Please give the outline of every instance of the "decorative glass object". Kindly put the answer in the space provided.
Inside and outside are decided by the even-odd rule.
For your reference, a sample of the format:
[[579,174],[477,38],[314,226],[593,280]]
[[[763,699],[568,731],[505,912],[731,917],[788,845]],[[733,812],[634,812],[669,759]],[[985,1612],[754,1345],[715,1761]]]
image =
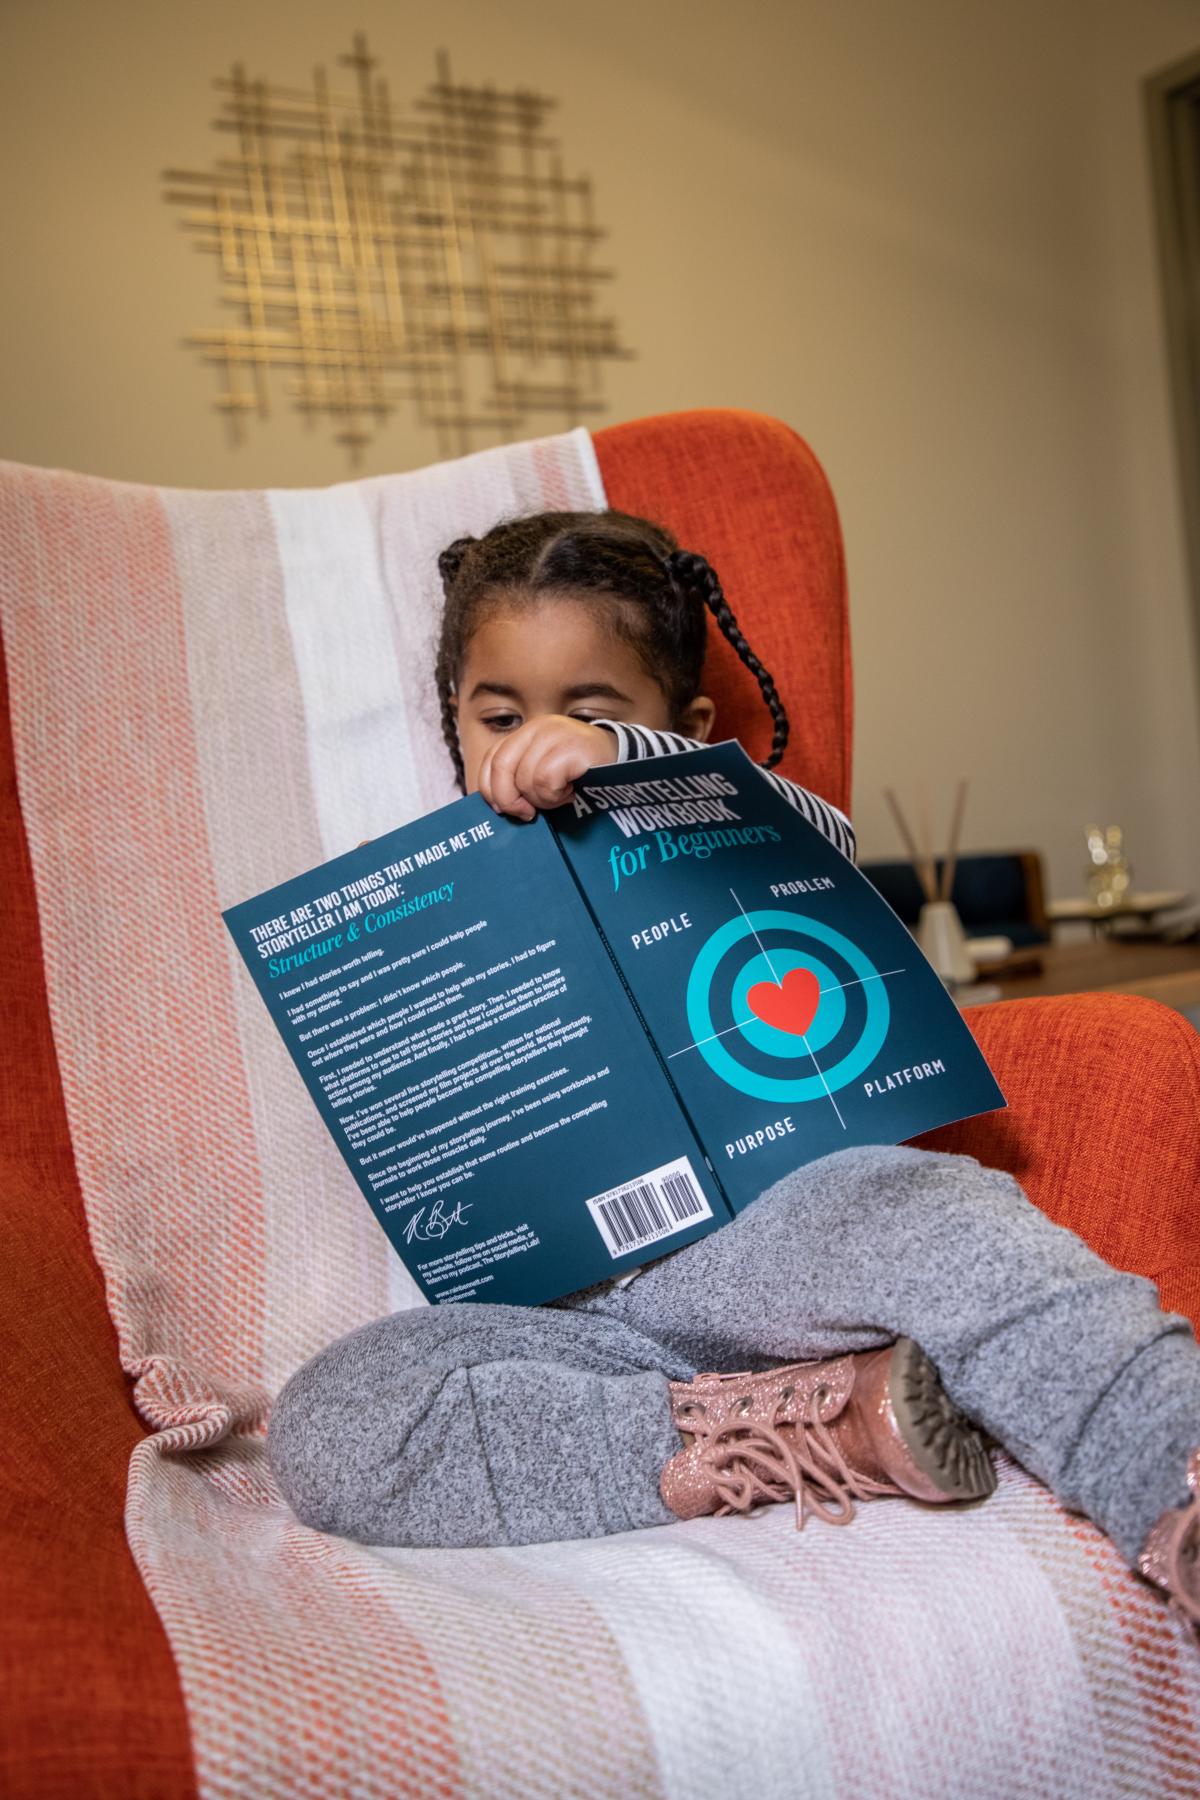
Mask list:
[[1087,831],[1089,863],[1085,872],[1089,896],[1097,907],[1116,910],[1125,904],[1131,887],[1133,868],[1123,851],[1123,831],[1118,825],[1103,826],[1089,825]]

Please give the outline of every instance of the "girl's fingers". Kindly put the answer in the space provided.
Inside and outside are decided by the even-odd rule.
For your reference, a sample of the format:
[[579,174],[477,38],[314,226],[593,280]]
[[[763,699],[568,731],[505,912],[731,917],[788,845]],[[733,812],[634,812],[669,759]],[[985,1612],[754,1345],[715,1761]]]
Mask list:
[[[516,771],[527,750],[531,734],[529,725],[501,740],[488,754],[488,791],[485,796],[496,810],[523,820],[530,820],[535,816],[536,807],[522,792],[516,778]],[[481,780],[480,791],[484,791]]]
[[564,754],[561,746],[534,743],[530,744],[513,773],[513,780],[517,792],[536,807],[544,807],[559,803],[562,797]]
[[587,759],[574,749],[569,754],[552,759],[542,766],[537,774],[537,795],[530,795],[541,807],[551,807],[563,805],[571,799],[575,782],[586,770],[589,765]]
[[519,817],[531,816],[529,807],[520,792],[514,778],[514,772],[523,754],[524,746],[520,741],[521,732],[515,732],[500,741],[490,754],[489,774],[491,791],[487,797],[497,810],[506,813],[514,813]]
[[477,790],[489,805],[494,805],[491,781],[491,763],[494,752],[490,747],[484,754],[480,764],[476,779]]
[[603,754],[607,744],[597,746],[592,740],[600,733],[582,732],[564,720],[534,719],[500,740],[484,754],[477,778],[478,791],[495,810],[523,819],[532,819],[538,809],[560,805],[570,798],[573,782],[598,760],[597,749]]
[[531,745],[514,774],[518,791],[539,808],[556,807],[570,800],[574,783],[592,764],[586,748],[577,742],[564,743],[550,741],[538,746]]
[[517,742],[518,732],[498,740],[484,755],[477,779],[478,790],[486,801],[496,810],[503,813],[513,813],[522,818],[531,816],[530,810],[513,781],[512,771],[521,754],[521,747]]

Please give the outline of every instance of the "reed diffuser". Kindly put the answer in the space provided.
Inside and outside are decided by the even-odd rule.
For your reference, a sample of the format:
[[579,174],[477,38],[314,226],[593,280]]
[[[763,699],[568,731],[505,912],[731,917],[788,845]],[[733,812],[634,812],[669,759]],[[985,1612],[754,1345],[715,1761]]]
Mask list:
[[951,988],[975,980],[975,966],[971,959],[961,921],[951,899],[964,814],[968,783],[964,778],[958,782],[947,850],[939,882],[927,812],[923,803],[920,812],[921,844],[920,849],[893,789],[885,788],[884,795],[916,874],[924,898],[915,935],[921,949],[941,979]]

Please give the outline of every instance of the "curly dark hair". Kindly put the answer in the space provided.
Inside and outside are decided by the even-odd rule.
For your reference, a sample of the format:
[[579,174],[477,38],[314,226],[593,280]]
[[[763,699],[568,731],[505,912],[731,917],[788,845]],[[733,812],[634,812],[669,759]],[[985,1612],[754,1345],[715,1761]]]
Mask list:
[[445,595],[436,671],[444,734],[460,786],[465,792],[465,774],[457,730],[454,696],[466,648],[485,611],[498,602],[547,594],[570,594],[605,607],[613,630],[634,648],[648,672],[660,683],[676,718],[699,692],[705,650],[708,613],[755,677],[775,725],[767,769],[777,764],[789,739],[789,720],[772,678],[747,643],[726,600],[716,572],[703,556],[681,549],[669,531],[651,521],[611,509],[594,512],[547,512],[501,522],[480,538],[459,537],[437,559]]

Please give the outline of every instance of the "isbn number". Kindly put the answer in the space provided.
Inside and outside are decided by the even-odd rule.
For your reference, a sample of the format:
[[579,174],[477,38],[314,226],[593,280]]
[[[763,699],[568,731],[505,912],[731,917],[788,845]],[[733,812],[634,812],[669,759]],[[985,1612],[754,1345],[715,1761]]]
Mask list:
[[683,1157],[587,1201],[587,1205],[611,1256],[617,1257],[670,1236],[711,1215],[711,1209],[698,1185],[688,1157]]

